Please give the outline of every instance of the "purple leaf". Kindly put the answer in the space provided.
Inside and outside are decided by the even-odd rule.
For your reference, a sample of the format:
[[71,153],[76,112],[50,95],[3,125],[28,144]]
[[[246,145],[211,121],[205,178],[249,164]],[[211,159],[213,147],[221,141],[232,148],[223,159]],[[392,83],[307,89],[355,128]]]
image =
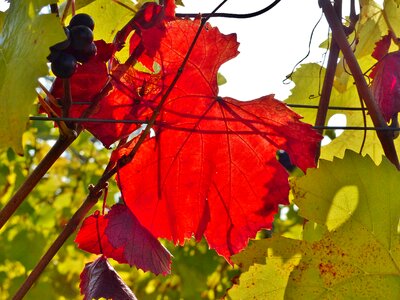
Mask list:
[[113,206],[107,216],[108,220],[108,224],[105,230],[105,233],[111,245],[115,248],[123,248],[123,254],[128,263],[146,271],[151,271],[156,274],[170,274],[171,255],[167,249],[144,227],[140,223],[127,206],[119,204]]
[[126,284],[122,280],[104,256],[101,256],[93,262],[86,264],[84,269],[80,276],[80,288],[81,292],[84,296],[84,300],[103,298],[117,300],[137,300],[137,298]]

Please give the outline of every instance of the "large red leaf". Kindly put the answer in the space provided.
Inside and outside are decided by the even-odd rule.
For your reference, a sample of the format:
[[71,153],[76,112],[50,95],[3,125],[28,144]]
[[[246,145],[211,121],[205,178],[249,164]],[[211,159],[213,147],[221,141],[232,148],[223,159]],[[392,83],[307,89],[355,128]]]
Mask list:
[[[304,170],[314,166],[315,150],[321,137],[310,126],[299,122],[300,117],[270,95],[253,101],[242,102],[229,98],[218,98],[217,72],[221,64],[237,55],[238,44],[235,35],[223,35],[216,29],[206,24],[182,74],[163,107],[155,127],[156,137],[143,144],[133,162],[119,170],[119,181],[126,203],[142,224],[158,237],[164,237],[182,245],[185,239],[193,236],[197,239],[205,236],[211,248],[227,258],[241,250],[260,228],[270,228],[279,204],[288,204],[288,174],[276,159],[276,151],[282,149],[288,152],[293,162]],[[154,59],[161,67],[161,91],[151,88],[141,99],[158,103],[175,76],[199,27],[200,21],[177,20],[166,23],[166,31]],[[118,149],[117,157],[125,150]],[[145,32],[151,34],[151,29]]]
[[93,262],[86,264],[84,269],[80,276],[80,288],[81,292],[84,296],[84,300],[98,299],[102,298],[118,300],[135,300],[137,299],[130,289],[123,281],[114,269],[108,262],[106,258],[102,255]]
[[121,263],[127,263],[132,266],[133,265],[145,271],[150,271],[156,274],[170,274],[171,255],[165,247],[145,228],[140,224],[135,216],[127,209],[125,205],[114,205],[109,213],[103,216],[97,212],[85,219],[79,231],[75,240],[79,248],[88,252],[96,254],[104,254],[107,258],[112,258]]

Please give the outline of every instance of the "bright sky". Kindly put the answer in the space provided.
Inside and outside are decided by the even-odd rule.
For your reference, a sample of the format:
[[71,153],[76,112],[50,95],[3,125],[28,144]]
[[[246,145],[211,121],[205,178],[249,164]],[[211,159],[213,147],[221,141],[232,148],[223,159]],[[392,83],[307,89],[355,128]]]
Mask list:
[[[274,93],[278,99],[283,100],[290,94],[290,89],[294,86],[281,83],[292,70],[296,63],[307,54],[311,32],[321,15],[321,11],[318,5],[318,1],[306,0],[282,0],[273,9],[257,17],[250,19],[237,19],[215,18],[210,21],[213,26],[217,26],[221,32],[227,34],[236,32],[240,43],[239,56],[223,65],[220,71],[227,79],[227,84],[220,87],[220,95],[233,97],[239,100],[250,100],[265,95]],[[220,10],[220,12],[241,13],[247,13],[257,11],[271,4],[273,0],[253,0],[249,1],[237,0],[229,0]],[[317,47],[328,36],[328,28],[326,22],[323,18],[316,30],[312,41],[310,57],[307,61],[317,62],[322,60],[323,50]],[[221,0],[184,0],[185,8],[179,8],[177,12],[210,12],[219,4]]]

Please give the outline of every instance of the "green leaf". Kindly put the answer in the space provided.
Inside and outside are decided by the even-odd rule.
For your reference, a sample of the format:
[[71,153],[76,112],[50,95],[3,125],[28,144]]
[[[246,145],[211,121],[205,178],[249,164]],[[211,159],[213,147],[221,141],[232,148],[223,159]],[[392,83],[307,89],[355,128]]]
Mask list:
[[[105,0],[98,0],[89,4],[78,10],[79,13],[86,13],[90,15],[94,20],[96,25],[95,24],[94,35],[96,41],[102,39],[108,42],[112,42],[116,33],[133,17],[133,13],[128,9],[124,7],[113,1]],[[131,1],[120,1],[129,7],[133,6]],[[68,25],[69,20],[68,18],[67,23]]]
[[[294,201],[300,208],[300,215],[307,219],[326,226],[331,232],[340,230],[341,234],[355,241],[357,238],[361,238],[360,242],[367,237],[371,239],[388,251],[392,251],[400,242],[397,228],[400,218],[400,198],[397,185],[400,179],[400,172],[385,158],[380,165],[376,166],[370,157],[362,157],[354,152],[347,150],[344,159],[334,159],[333,162],[321,161],[318,169],[310,170],[307,176],[294,180],[293,189],[295,197]],[[377,258],[373,259],[373,263],[386,256],[383,254]],[[364,250],[364,254],[369,253]]]
[[396,36],[400,36],[400,24],[399,20],[400,8],[400,1],[396,0],[385,0],[384,3],[384,13],[386,14],[388,22],[389,22]]
[[217,76],[217,80],[218,86],[220,86],[227,83],[227,81],[225,77],[220,73],[218,73]]
[[240,282],[229,291],[229,297],[235,299],[400,299],[400,239],[398,226],[400,218],[400,197],[397,184],[400,179],[400,174],[388,160],[384,159],[380,165],[376,166],[371,158],[361,156],[351,151],[346,151],[344,159],[334,159],[333,162],[322,161],[318,169],[308,171],[307,175],[294,180],[293,187],[296,203],[300,210],[300,214],[310,221],[304,230],[304,240],[296,240],[279,237],[254,242],[248,249],[234,257],[234,262],[240,265],[245,272],[240,276]]
[[228,292],[228,299],[284,299],[286,289],[290,275],[296,265],[300,263],[302,246],[303,242],[298,240],[294,240],[282,237],[276,238],[254,241],[254,243],[245,250],[235,256],[232,260],[240,266],[241,270],[246,271],[239,276],[240,281],[238,285],[234,285]]
[[[362,9],[358,23],[354,32],[348,39],[353,49],[358,62],[363,72],[370,71],[376,60],[372,58],[371,54],[375,48],[375,44],[382,36],[387,34],[388,28],[384,18],[382,9],[373,1],[364,0],[361,5]],[[371,130],[367,131],[365,143],[364,142],[364,130],[346,130],[343,134],[339,136],[326,146],[322,147],[321,154],[321,158],[331,160],[335,157],[343,157],[346,149],[350,149],[359,152],[363,144],[362,153],[370,155],[376,163],[380,163],[384,153],[380,142],[375,132]],[[319,95],[321,91],[326,69],[316,64],[304,64],[292,76],[293,81],[296,85],[292,90],[292,94],[285,102],[292,104],[306,104],[318,106],[320,99]],[[332,91],[329,105],[339,107],[361,107],[360,101],[353,77],[349,72],[349,68],[341,57],[337,67],[334,84]],[[365,125],[362,111],[352,111],[337,109],[328,109],[327,120],[335,114],[345,114],[347,121],[346,126],[362,127],[366,126],[373,127],[373,123],[367,113]],[[315,123],[317,113],[317,109],[310,109],[294,108],[300,115],[304,116],[304,121],[311,124]],[[393,15],[393,21],[400,27],[397,8],[395,14],[389,9],[385,9],[385,13]],[[390,0],[385,6],[397,6]],[[400,147],[400,140],[395,140],[396,147]]]
[[[77,10],[82,8],[86,6],[95,1],[96,0],[75,0],[75,9]],[[67,2],[66,1],[59,5],[59,8],[60,12],[64,12],[65,8]],[[69,13],[72,11],[67,12]]]
[[48,70],[46,57],[49,53],[49,46],[63,39],[64,33],[58,19],[53,15],[39,13],[42,6],[52,1],[36,1],[16,0],[11,2],[10,8],[5,14],[4,25],[0,37],[0,79],[0,148],[5,148],[10,146],[19,154],[23,154],[21,138],[25,130],[28,119],[36,94],[35,89],[39,77],[47,74]]
[[1,31],[3,26],[5,15],[5,13],[0,11],[0,29]]

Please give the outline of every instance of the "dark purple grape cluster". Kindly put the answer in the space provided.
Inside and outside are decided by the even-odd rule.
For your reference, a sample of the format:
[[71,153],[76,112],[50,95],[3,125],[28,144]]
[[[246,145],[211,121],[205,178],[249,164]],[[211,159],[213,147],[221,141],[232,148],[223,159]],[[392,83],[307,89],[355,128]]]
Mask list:
[[89,15],[82,13],[75,15],[71,20],[68,26],[64,28],[67,39],[50,47],[50,54],[47,58],[51,63],[52,72],[59,78],[70,78],[74,73],[78,63],[86,63],[90,58],[96,54],[97,48],[93,41],[93,37],[94,21]]

